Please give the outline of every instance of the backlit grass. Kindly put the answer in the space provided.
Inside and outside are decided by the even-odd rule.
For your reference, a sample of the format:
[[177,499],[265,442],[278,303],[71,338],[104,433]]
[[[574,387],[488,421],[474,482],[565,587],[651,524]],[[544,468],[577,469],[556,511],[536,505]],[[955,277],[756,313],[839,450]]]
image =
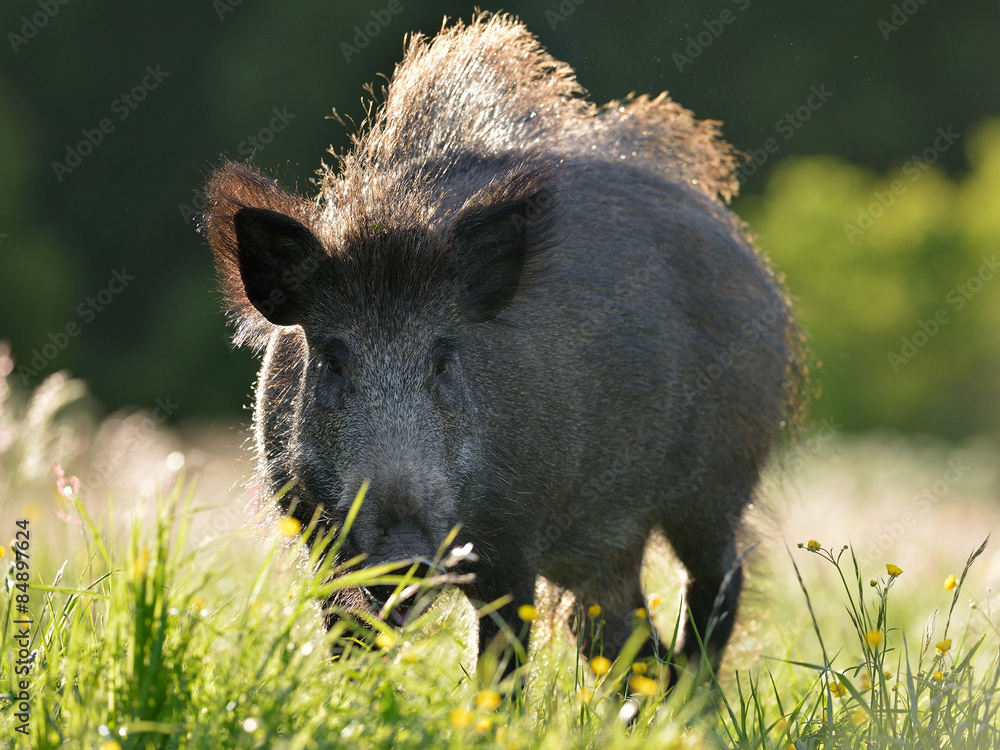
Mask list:
[[[445,594],[436,607],[400,632],[371,619],[371,638],[356,642],[345,629],[324,630],[319,604],[334,586],[372,582],[410,585],[404,571],[375,570],[342,578],[303,547],[299,525],[253,513],[268,502],[227,492],[239,483],[232,467],[225,480],[214,463],[175,435],[152,432],[146,445],[118,463],[122,475],[154,477],[130,491],[112,481],[98,488],[86,478],[131,416],[113,417],[96,430],[78,415],[66,379],[41,394],[50,404],[0,402],[0,465],[4,467],[0,607],[0,746],[43,748],[227,748],[416,747],[587,748],[992,748],[1000,746],[997,704],[999,638],[989,585],[998,577],[997,559],[983,540],[995,521],[996,451],[982,440],[964,449],[873,438],[825,441],[784,484],[793,500],[770,499],[771,507],[790,518],[755,520],[748,535],[760,542],[749,559],[748,589],[722,671],[696,679],[684,671],[672,686],[658,664],[581,657],[562,631],[563,600],[546,596],[520,612],[522,628],[533,622],[538,633],[521,674],[528,686],[523,693],[476,677],[473,638],[477,613],[459,596]],[[667,638],[679,625],[674,569],[656,547],[647,561],[648,602],[636,622],[651,618]],[[32,623],[25,655],[31,718],[21,735],[18,607],[19,584],[26,586]],[[924,486],[933,487],[949,463],[970,469],[911,524],[903,514]],[[23,518],[32,536],[27,562],[8,543]],[[623,722],[620,690],[627,685],[639,709],[632,722]],[[183,467],[201,461],[201,476],[186,477]],[[779,537],[809,530],[787,548]],[[596,618],[600,605],[582,602]]]

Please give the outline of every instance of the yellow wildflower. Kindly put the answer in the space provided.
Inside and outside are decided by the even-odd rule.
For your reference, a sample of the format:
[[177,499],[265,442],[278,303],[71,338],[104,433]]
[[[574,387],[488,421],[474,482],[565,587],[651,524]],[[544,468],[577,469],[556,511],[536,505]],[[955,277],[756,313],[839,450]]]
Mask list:
[[944,582],[944,586],[945,590],[950,591],[954,590],[958,585],[956,577],[953,575],[949,575]]
[[456,707],[449,713],[449,719],[452,725],[457,728],[462,729],[469,727],[472,722],[472,713],[466,708],[460,707]]
[[585,704],[589,703],[594,697],[594,692],[593,688],[587,687],[583,687],[578,690],[576,694],[580,701]]
[[644,696],[651,696],[656,692],[657,686],[656,681],[640,674],[635,674],[630,677],[628,682],[630,689],[634,692]]
[[861,676],[861,685],[862,691],[867,691],[872,689],[873,685],[871,675],[867,672],[863,672]]
[[648,670],[648,665],[643,662],[635,662],[632,666],[632,670],[634,674],[641,675],[645,675]]
[[817,552],[821,549],[821,545],[819,541],[814,539],[808,541],[807,546],[808,550],[813,552]]
[[935,670],[933,674],[933,679],[937,681],[939,681],[943,680],[944,676],[944,674],[939,670]]
[[138,557],[132,561],[132,577],[135,579],[139,579],[144,578],[147,574],[150,558],[150,551],[146,548],[144,548],[139,551]]
[[380,631],[375,639],[375,642],[378,647],[384,649],[391,649],[395,644],[396,639],[394,635],[387,631]]
[[611,670],[612,663],[609,659],[603,656],[597,656],[590,660],[590,669],[598,676],[602,676]]
[[107,740],[100,745],[101,750],[121,750],[121,746],[117,741],[113,740]]
[[903,570],[894,564],[890,563],[885,566],[890,577],[896,577],[902,574]]
[[857,727],[863,726],[869,719],[868,712],[861,708],[858,708],[851,712],[850,717],[852,724]]
[[477,732],[486,732],[490,730],[492,726],[492,722],[490,718],[485,716],[477,719],[474,727]]
[[844,697],[848,695],[848,691],[847,690],[842,683],[838,680],[839,681],[832,681],[829,685],[830,691],[832,695],[840,697]]
[[651,610],[656,609],[661,605],[662,601],[662,597],[657,593],[653,593],[648,596],[647,602],[648,606]]
[[499,693],[491,689],[485,689],[478,692],[475,699],[476,707],[482,710],[491,711],[495,709],[500,703],[502,699]]
[[871,579],[870,582],[870,586],[873,587],[877,586],[877,582],[875,579]]
[[588,609],[589,614],[593,617],[596,617],[600,615],[602,610],[600,604],[593,604]]
[[952,645],[952,639],[947,639],[941,641],[936,644],[936,653],[942,655],[948,652]]
[[879,647],[884,642],[884,635],[882,631],[878,629],[873,629],[866,634],[866,641],[870,647],[874,649]]
[[299,532],[301,528],[301,523],[295,518],[284,516],[278,522],[277,527],[280,534],[287,538],[295,537]]
[[526,622],[531,622],[537,619],[538,615],[537,609],[533,606],[529,604],[525,604],[518,607],[517,612],[519,617]]
[[635,610],[636,616],[641,619],[648,619],[648,613],[646,608],[640,607]]

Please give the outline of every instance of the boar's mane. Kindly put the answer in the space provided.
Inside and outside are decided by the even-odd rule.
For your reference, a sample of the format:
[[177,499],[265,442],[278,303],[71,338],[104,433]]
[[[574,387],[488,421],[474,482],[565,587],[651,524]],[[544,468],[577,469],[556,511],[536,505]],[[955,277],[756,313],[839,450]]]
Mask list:
[[[627,161],[637,168],[693,187],[711,199],[717,195],[728,201],[737,191],[732,148],[718,137],[718,122],[699,121],[665,95],[631,97],[599,107],[586,100],[570,66],[554,59],[525,28],[507,16],[482,13],[467,27],[460,22],[445,28],[433,40],[414,34],[379,107],[362,126],[350,153],[338,156],[339,170],[324,164],[319,172],[321,191],[313,201],[298,197],[248,167],[225,160],[210,178],[202,227],[214,249],[222,288],[235,329],[234,342],[262,349],[274,328],[247,299],[239,272],[233,216],[247,205],[285,214],[302,224],[330,251],[354,262],[349,279],[369,288],[374,275],[394,277],[416,289],[445,281],[468,262],[447,238],[495,205],[525,201],[527,242],[530,249],[524,280],[530,282],[544,266],[541,253],[559,221],[554,207],[561,164],[577,161],[582,153],[592,160]],[[436,268],[437,279],[412,277],[412,270]],[[352,247],[364,247],[366,255],[351,253]],[[708,209],[730,224],[724,212]]]

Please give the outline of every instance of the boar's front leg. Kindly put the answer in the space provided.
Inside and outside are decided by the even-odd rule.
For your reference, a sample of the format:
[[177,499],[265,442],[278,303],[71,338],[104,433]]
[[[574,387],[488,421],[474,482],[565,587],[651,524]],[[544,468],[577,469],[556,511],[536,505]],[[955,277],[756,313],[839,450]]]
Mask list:
[[533,605],[538,568],[515,556],[495,555],[489,550],[482,550],[475,571],[475,580],[462,588],[477,610],[509,596],[509,601],[500,608],[479,618],[479,653],[478,668],[480,680],[485,684],[499,682],[525,663],[529,640],[531,623],[521,618],[517,609],[524,605]]
[[641,570],[644,546],[640,545],[633,549],[625,550],[606,559],[599,572],[584,581],[571,586],[577,605],[577,611],[570,623],[582,655],[589,660],[602,655],[613,662],[637,629],[645,630],[648,636],[638,649],[635,659],[663,658],[658,635],[651,627],[650,620],[639,617],[639,609],[647,607],[641,584]]

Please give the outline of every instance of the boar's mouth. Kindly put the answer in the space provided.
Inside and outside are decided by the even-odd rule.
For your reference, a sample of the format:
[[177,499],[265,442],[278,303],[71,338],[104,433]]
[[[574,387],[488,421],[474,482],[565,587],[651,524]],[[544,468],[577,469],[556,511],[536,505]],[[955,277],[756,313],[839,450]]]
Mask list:
[[369,554],[364,564],[365,569],[390,563],[394,569],[387,575],[412,577],[413,581],[402,586],[391,584],[367,586],[365,591],[370,604],[380,617],[398,626],[402,625],[425,610],[433,602],[444,587],[444,581],[438,576],[444,573],[444,568],[435,559],[435,550],[428,539],[417,527],[410,524],[400,524],[390,529],[382,536],[376,549]]

